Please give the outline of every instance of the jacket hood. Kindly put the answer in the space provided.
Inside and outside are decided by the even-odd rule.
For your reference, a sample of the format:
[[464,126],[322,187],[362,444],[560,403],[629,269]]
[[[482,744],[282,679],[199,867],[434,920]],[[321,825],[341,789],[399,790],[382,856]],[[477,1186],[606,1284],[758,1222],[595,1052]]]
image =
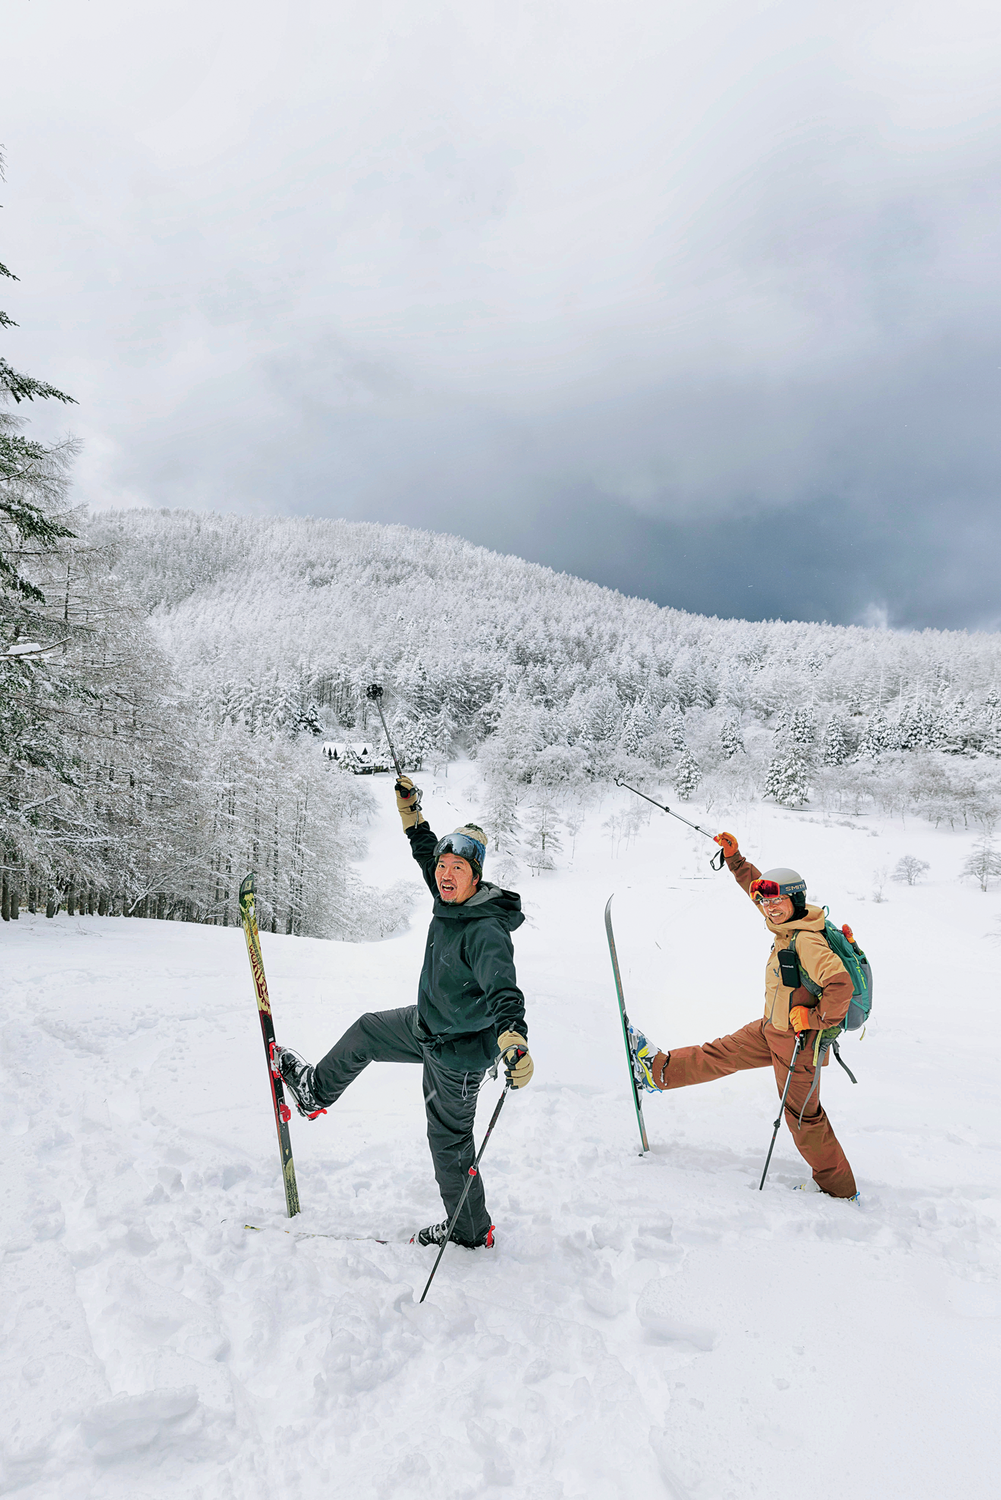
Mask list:
[[498,920],[507,931],[513,931],[524,922],[520,894],[503,889],[485,881],[481,881],[478,890],[466,901],[458,905],[444,902],[436,895],[434,903],[434,917],[455,921],[474,921],[485,918]]
[[823,931],[826,920],[824,908],[807,904],[805,917],[779,924],[774,924],[766,918],[766,925],[771,932],[779,936],[790,935],[797,931]]

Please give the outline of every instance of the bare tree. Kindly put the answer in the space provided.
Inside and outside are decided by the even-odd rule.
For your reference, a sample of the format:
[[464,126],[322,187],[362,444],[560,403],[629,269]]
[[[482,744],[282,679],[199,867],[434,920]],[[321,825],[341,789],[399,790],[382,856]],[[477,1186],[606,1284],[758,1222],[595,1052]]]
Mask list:
[[962,869],[962,876],[976,878],[982,891],[986,892],[992,884],[1001,879],[1001,854],[996,849],[992,831],[987,830],[976,842]]

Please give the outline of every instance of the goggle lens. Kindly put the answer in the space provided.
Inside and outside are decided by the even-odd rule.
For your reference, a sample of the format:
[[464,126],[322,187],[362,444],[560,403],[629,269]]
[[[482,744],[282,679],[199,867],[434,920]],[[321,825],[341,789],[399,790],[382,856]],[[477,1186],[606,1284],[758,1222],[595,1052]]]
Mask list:
[[442,855],[449,853],[475,864],[482,868],[485,852],[484,847],[475,840],[466,835],[457,835],[451,834],[441,838],[435,848],[434,855],[436,860],[440,859]]

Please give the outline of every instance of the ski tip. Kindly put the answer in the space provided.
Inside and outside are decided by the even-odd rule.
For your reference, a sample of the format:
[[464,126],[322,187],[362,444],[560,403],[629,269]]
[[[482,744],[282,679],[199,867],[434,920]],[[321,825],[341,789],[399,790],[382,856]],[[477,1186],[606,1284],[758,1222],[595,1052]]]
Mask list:
[[256,889],[255,882],[256,879],[255,872],[251,871],[245,877],[241,883],[239,889],[239,898],[242,900],[245,896],[255,894]]
[[613,899],[614,899],[614,892],[609,897],[606,903],[605,909],[605,917],[607,918],[609,915]]

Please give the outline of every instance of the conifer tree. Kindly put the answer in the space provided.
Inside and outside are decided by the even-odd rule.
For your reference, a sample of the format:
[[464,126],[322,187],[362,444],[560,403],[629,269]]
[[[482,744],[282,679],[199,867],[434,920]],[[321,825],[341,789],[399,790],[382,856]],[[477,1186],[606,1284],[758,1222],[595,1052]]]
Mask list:
[[963,866],[962,874],[976,879],[984,892],[1001,878],[1001,854],[996,847],[992,829],[986,829],[982,836],[978,839]]
[[[9,411],[0,409],[0,646],[0,655],[23,654],[16,648],[23,635],[48,634],[49,619],[37,607],[45,604],[45,598],[32,574],[32,560],[55,549],[63,539],[73,536],[63,517],[68,479],[68,466],[73,450],[71,444],[48,445],[27,439],[21,432],[23,422]],[[0,355],[0,407],[47,399],[71,405],[75,399],[53,386],[16,370]],[[0,328],[7,329],[18,326],[6,313],[0,311]],[[0,276],[16,282],[16,275],[0,262]],[[4,176],[0,157],[0,181]]]
[[534,874],[551,871],[556,868],[553,856],[562,850],[562,842],[559,836],[559,823],[555,807],[547,797],[534,804],[530,810],[525,838],[526,862]]
[[824,734],[822,752],[822,761],[825,766],[841,766],[850,758],[851,750],[846,721],[840,713],[834,713],[829,720]]
[[801,806],[807,802],[809,795],[808,764],[801,747],[794,745],[770,761],[765,786],[765,795],[785,805],[796,807]]
[[734,718],[729,718],[723,724],[720,735],[720,747],[724,759],[732,759],[735,755],[744,751],[744,744],[738,720]]
[[682,798],[686,800],[694,794],[701,782],[702,776],[701,771],[688,745],[683,747],[674,774],[674,783],[675,789]]

